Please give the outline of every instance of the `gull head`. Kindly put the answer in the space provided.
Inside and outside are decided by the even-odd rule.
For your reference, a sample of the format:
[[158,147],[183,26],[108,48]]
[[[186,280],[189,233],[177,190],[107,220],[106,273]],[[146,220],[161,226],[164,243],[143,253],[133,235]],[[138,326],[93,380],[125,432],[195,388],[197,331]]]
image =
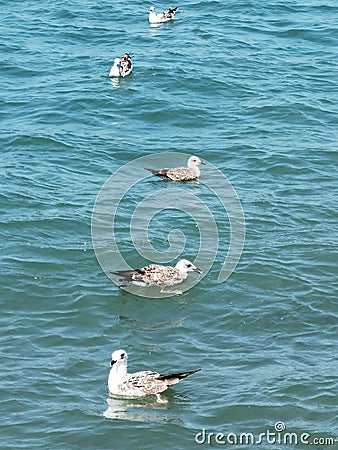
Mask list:
[[195,156],[191,156],[188,160],[187,166],[190,168],[195,168],[200,165],[205,165],[205,162],[200,159],[199,157]]
[[150,12],[155,12],[155,10],[154,6],[151,6],[150,8]]
[[192,263],[189,260],[183,259],[179,261],[178,262],[175,267],[182,273],[186,273],[192,271],[196,272],[200,274],[202,273],[202,270],[198,268]]
[[110,366],[113,367],[113,366],[117,368],[121,366],[123,366],[127,365],[127,362],[128,356],[126,351],[122,349],[120,349],[115,351],[114,351],[111,356],[111,361]]

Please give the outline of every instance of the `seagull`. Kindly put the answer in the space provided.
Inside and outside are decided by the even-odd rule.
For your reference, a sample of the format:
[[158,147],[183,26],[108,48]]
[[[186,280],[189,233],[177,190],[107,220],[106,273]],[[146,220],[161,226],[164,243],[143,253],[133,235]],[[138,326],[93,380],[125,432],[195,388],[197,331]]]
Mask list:
[[151,8],[150,6],[149,17],[149,23],[153,24],[157,24],[167,22],[174,18],[175,12],[176,14],[177,7],[173,8],[169,8],[166,12],[158,13],[158,15],[155,11],[155,7],[153,5]]
[[200,159],[199,157],[195,156],[191,156],[188,160],[187,167],[167,168],[161,169],[159,170],[146,168],[144,169],[149,171],[153,174],[160,177],[167,178],[173,181],[191,181],[199,178],[200,174],[200,170],[198,167],[200,164],[205,165],[205,162]]
[[110,70],[109,75],[109,77],[124,77],[128,75],[132,72],[133,68],[130,55],[126,53],[120,58],[116,58],[114,59],[114,63]]
[[128,374],[127,369],[127,362],[128,356],[126,350],[120,349],[113,352],[111,356],[110,371],[108,379],[108,386],[109,392],[113,395],[117,395],[129,397],[139,397],[149,395],[156,395],[159,402],[161,402],[159,395],[163,391],[167,390],[170,385],[178,383],[182,379],[202,369],[198,369],[186,372],[161,374],[153,371],[142,371],[131,374]]
[[187,277],[189,272],[193,271],[201,274],[202,270],[198,268],[188,260],[184,259],[178,261],[175,267],[152,264],[139,269],[129,270],[114,271],[110,272],[121,277],[120,281],[131,283],[142,287],[149,286],[157,286],[161,287],[177,285],[183,282]]

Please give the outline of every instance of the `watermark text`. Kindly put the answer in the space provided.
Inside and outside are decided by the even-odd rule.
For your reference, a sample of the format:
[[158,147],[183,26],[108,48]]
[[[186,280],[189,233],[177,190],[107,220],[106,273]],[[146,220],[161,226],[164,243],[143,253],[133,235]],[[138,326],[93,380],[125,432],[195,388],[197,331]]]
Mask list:
[[338,437],[320,436],[315,436],[306,432],[300,433],[286,431],[286,427],[284,422],[279,421],[274,424],[274,429],[267,429],[263,432],[256,434],[249,432],[236,433],[232,432],[225,433],[219,432],[210,432],[205,429],[203,429],[195,435],[195,443],[202,445],[252,445],[276,444],[281,445],[313,445],[332,446],[338,443]]

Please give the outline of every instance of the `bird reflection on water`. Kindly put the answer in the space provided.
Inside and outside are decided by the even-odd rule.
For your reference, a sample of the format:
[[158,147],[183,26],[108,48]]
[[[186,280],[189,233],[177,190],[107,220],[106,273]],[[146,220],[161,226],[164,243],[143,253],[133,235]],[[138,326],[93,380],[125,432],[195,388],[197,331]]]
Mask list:
[[[109,396],[106,400],[108,407],[102,414],[106,419],[113,419],[134,421],[143,422],[155,422],[153,421],[164,423],[179,423],[180,421],[176,418],[167,416],[163,413],[169,410],[169,402],[158,402],[155,396],[153,398],[149,397],[143,398],[126,399],[118,397]],[[165,397],[162,393],[163,398]]]

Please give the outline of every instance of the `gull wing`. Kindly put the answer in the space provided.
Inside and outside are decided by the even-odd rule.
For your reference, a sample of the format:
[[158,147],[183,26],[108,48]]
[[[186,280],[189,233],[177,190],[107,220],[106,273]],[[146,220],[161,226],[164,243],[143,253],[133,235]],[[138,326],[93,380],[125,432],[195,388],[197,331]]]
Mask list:
[[190,371],[186,372],[174,373],[161,374],[156,378],[159,380],[165,381],[167,385],[177,384],[180,380],[185,378],[188,376],[201,370],[202,369],[197,369]]

